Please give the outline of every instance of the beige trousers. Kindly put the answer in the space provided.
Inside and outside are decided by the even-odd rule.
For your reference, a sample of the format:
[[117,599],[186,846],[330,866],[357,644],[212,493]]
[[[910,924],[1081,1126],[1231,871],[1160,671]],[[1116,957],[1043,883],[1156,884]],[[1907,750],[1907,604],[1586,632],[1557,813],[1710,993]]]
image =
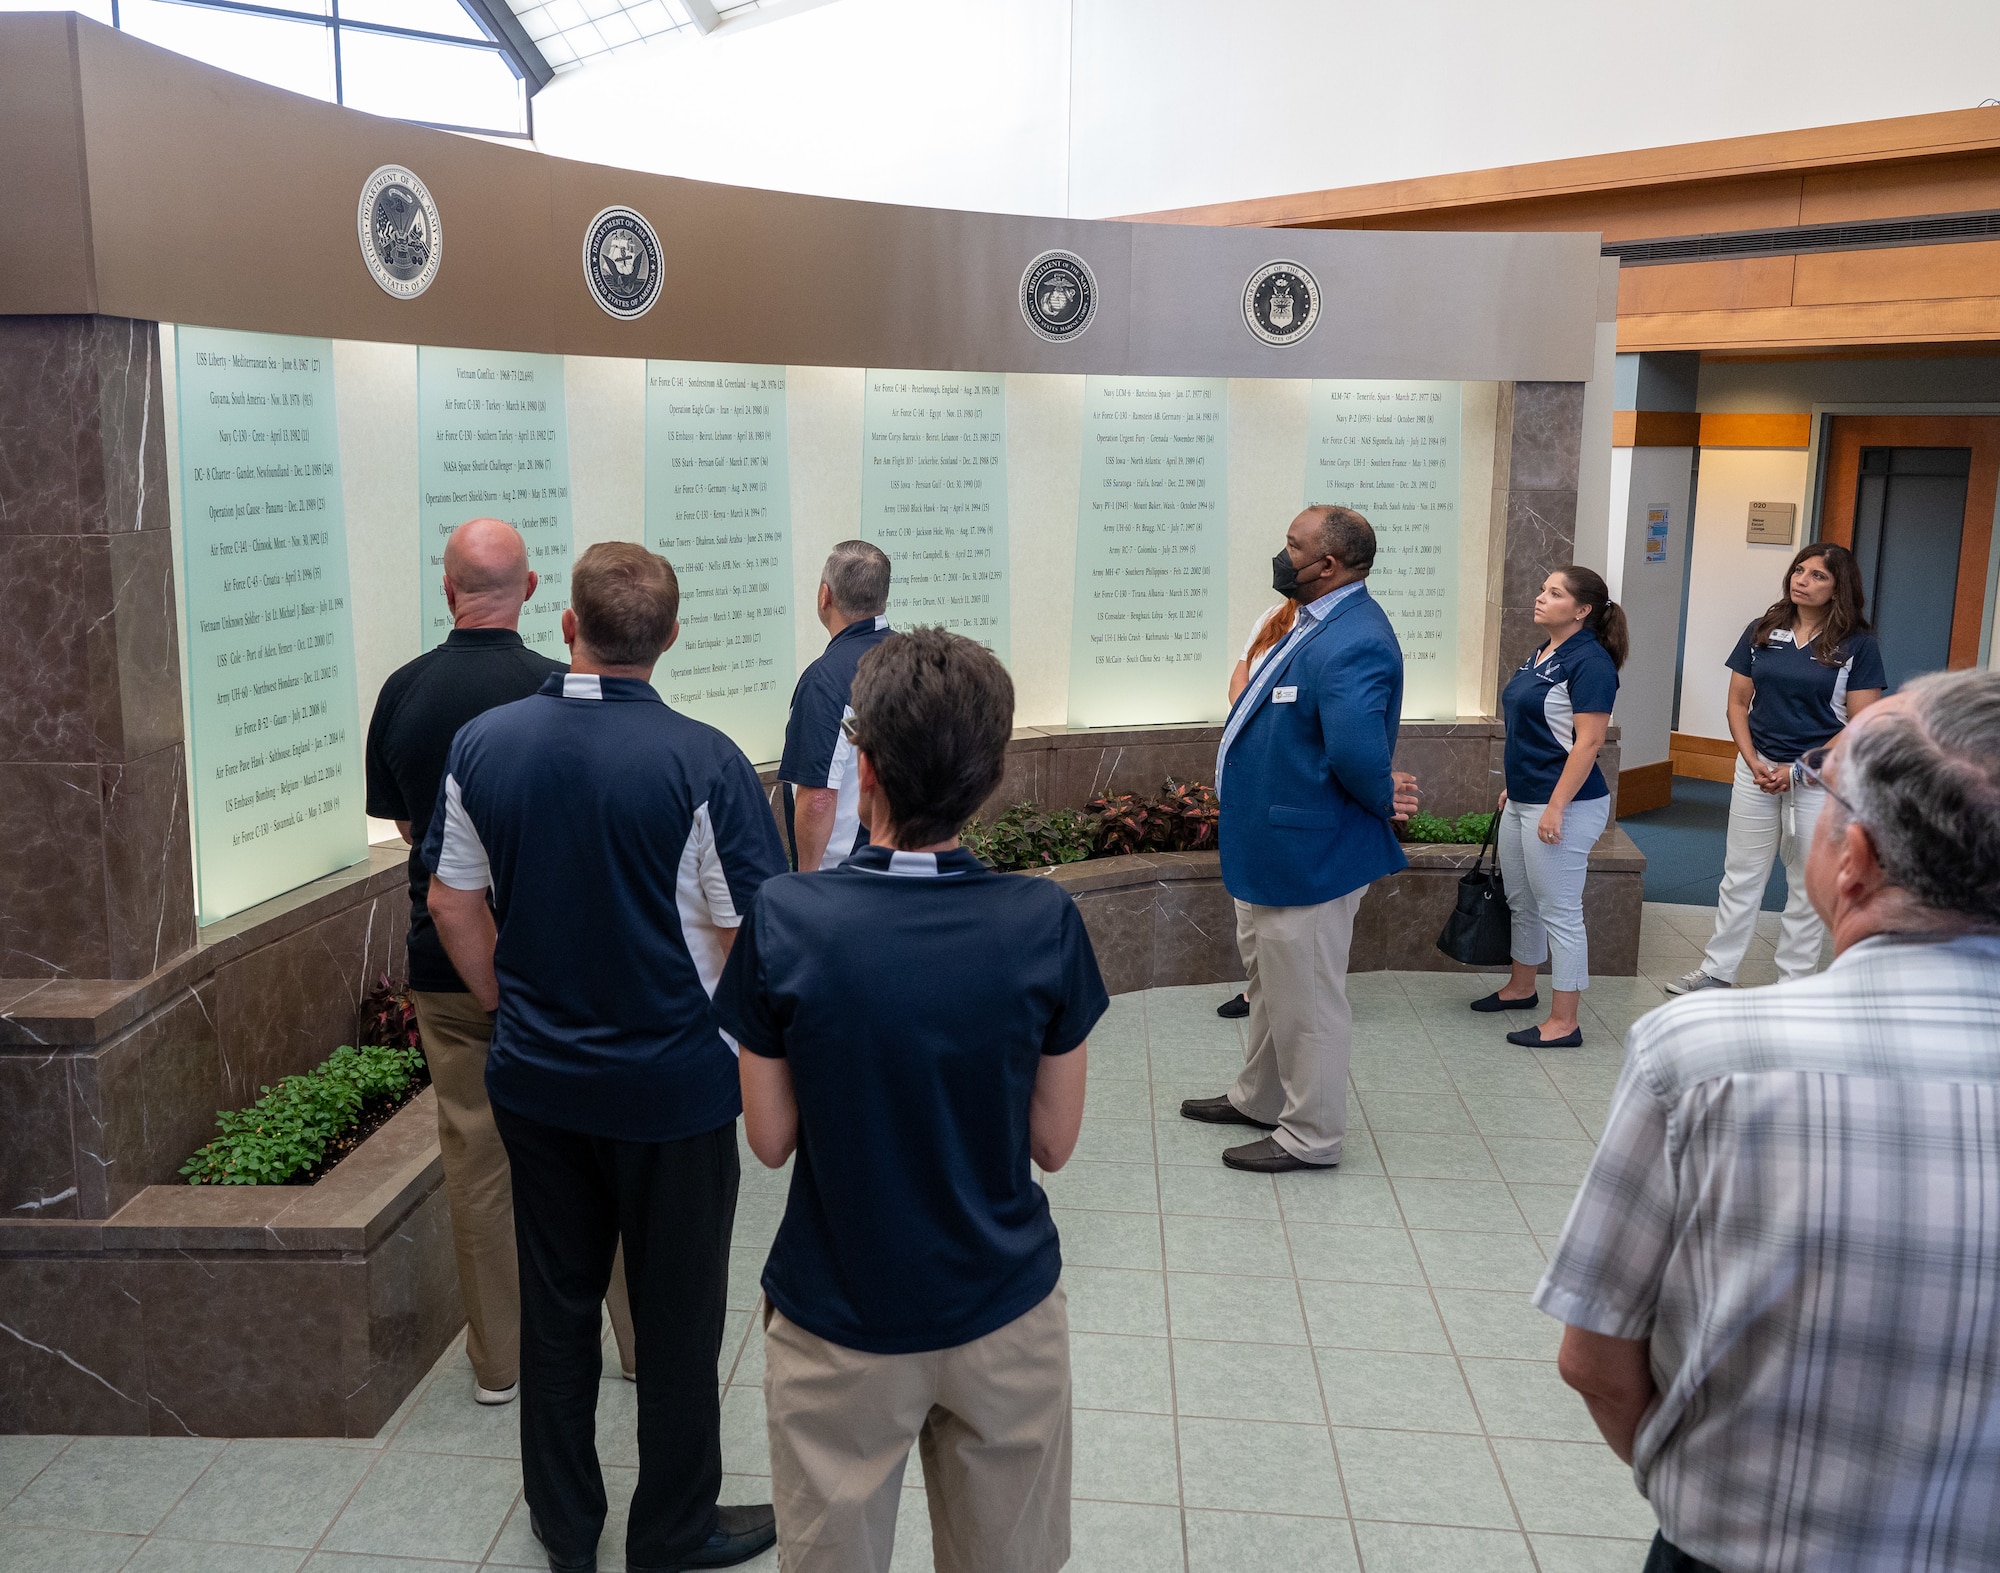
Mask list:
[[[500,1391],[518,1380],[520,1322],[517,1254],[512,1213],[511,1171],[488,1101],[483,1078],[492,1020],[469,993],[413,991],[423,1049],[437,1096],[440,1147],[449,1201],[461,1294],[468,1321],[467,1353],[480,1386]],[[625,1286],[621,1249],[606,1297],[623,1371],[629,1376],[636,1370],[631,1316]]]
[[1298,1159],[1316,1165],[1333,1165],[1341,1159],[1347,1118],[1347,1086],[1352,1045],[1352,1014],[1345,987],[1354,921],[1364,891],[1357,890],[1335,900],[1311,906],[1260,906],[1236,900],[1238,946],[1248,975],[1245,990],[1250,1009],[1245,1065],[1229,1097],[1239,1112],[1278,1128],[1271,1134],[1281,1147]]
[[917,1354],[879,1356],[838,1346],[796,1326],[765,1300],[761,1309],[766,1341],[765,1393],[781,1573],[888,1573],[903,1475],[911,1444],[919,1445],[932,1528],[932,1554],[936,1573],[1056,1573],[1070,1551],[1071,1391],[1066,1300],[1060,1285],[1037,1306],[996,1331],[965,1345]]

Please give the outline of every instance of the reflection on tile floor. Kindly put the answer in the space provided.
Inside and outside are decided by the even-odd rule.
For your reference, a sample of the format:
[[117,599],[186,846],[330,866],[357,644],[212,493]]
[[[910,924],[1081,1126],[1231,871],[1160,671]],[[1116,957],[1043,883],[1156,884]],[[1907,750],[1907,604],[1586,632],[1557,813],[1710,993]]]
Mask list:
[[[1488,981],[1425,973],[1357,975],[1349,1156],[1336,1172],[1271,1178],[1225,1171],[1216,1157],[1231,1135],[1178,1119],[1179,1099],[1224,1091],[1241,1056],[1239,1028],[1213,1015],[1225,988],[1173,989],[1121,997],[1091,1040],[1091,1094],[1077,1158],[1047,1185],[1064,1238],[1077,1406],[1073,1569],[1085,1573],[1219,1573],[1237,1569],[1637,1571],[1654,1519],[1554,1369],[1558,1329],[1526,1302],[1603,1120],[1627,1025],[1662,1000],[1659,985],[1697,962],[1713,909],[1648,905],[1638,979],[1601,979],[1586,997],[1582,1050],[1520,1051],[1502,1041],[1508,1026],[1465,1011]],[[376,1439],[354,1442],[0,1436],[0,1565],[13,1573],[357,1573],[544,1566],[521,1500],[515,1411],[476,1408],[462,1347],[454,1346]],[[767,1500],[760,1341],[750,1329],[756,1277],[781,1210],[786,1177],[761,1171],[747,1156],[723,1357],[724,1501]],[[612,1508],[601,1565],[622,1568],[622,1516],[636,1477],[633,1393],[608,1350],[598,1435]],[[926,1512],[912,1459],[895,1568],[930,1567]],[[1775,914],[1764,914],[1743,981],[1770,981]]]

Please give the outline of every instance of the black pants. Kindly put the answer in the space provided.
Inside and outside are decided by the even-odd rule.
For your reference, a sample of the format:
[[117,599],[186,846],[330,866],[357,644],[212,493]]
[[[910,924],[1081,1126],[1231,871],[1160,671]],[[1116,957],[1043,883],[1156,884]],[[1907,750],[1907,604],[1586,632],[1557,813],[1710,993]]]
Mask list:
[[1712,1566],[1689,1555],[1665,1539],[1663,1534],[1657,1532],[1642,1573],[1719,1573]]
[[594,1442],[595,1414],[601,1367],[601,1306],[621,1236],[636,1341],[639,1477],[628,1520],[627,1557],[633,1568],[668,1567],[695,1549],[714,1531],[722,1468],[717,1367],[725,1315],[729,1252],[740,1172],[734,1122],[697,1136],[666,1143],[634,1143],[580,1135],[527,1119],[495,1104],[494,1116],[510,1158],[521,1295],[520,1425],[525,1496],[550,1552],[566,1562],[595,1555],[608,1505]]

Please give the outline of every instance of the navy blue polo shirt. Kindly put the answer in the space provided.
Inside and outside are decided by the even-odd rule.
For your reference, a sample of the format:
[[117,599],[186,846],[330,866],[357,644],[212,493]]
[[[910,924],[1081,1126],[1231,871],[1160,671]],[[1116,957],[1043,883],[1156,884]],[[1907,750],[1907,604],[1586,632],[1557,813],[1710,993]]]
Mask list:
[[819,868],[836,869],[855,849],[867,844],[867,832],[860,822],[854,748],[841,731],[841,722],[853,713],[850,702],[855,673],[862,655],[892,635],[886,617],[871,617],[850,624],[831,639],[825,651],[800,674],[791,703],[778,779],[798,786],[837,790],[835,822]]
[[500,989],[485,1077],[491,1101],[527,1118],[588,1135],[642,1142],[672,1141],[716,1129],[740,1113],[740,1088],[731,1047],[720,1032],[709,1002],[724,960],[722,931],[736,927],[763,882],[786,864],[763,790],[745,756],[722,732],[667,707],[649,683],[632,679],[556,673],[534,696],[485,712],[458,731],[422,852],[434,879],[459,890],[489,886],[498,929],[495,965]]
[[1066,891],[1045,879],[991,872],[965,849],[924,855],[868,846],[829,873],[781,876],[764,884],[745,919],[715,998],[716,1015],[748,1052],[788,1060],[799,1108],[799,1141],[787,1207],[761,1282],[772,1303],[798,1326],[841,1346],[887,1355],[955,1347],[991,1333],[1041,1303],[1061,1272],[1059,1236],[1031,1167],[1028,1108],[1042,1057],[1075,1050],[1109,1004],[1082,917]]
[[[1508,681],[1501,700],[1506,732],[1504,763],[1506,791],[1510,800],[1526,804],[1549,803],[1575,742],[1575,715],[1612,713],[1619,686],[1617,667],[1593,633],[1586,629],[1574,633],[1545,658],[1538,649]],[[1609,788],[1595,763],[1574,801],[1589,801],[1606,796]]]
[[1725,663],[1730,670],[1750,678],[1754,689],[1748,720],[1752,741],[1760,757],[1772,763],[1790,763],[1808,750],[1828,744],[1847,724],[1849,690],[1883,689],[1887,681],[1879,645],[1872,632],[1851,633],[1838,652],[1842,660],[1831,666],[1819,661],[1813,641],[1800,645],[1790,629],[1774,629],[1767,644],[1753,647],[1752,640],[1758,619],[1749,624]]

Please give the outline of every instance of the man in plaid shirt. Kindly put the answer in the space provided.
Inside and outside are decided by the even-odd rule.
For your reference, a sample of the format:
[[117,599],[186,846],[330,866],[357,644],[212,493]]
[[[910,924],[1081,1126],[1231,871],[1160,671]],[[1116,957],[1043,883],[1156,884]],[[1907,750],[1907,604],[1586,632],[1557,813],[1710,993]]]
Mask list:
[[2000,671],[1926,676],[1873,707],[1794,771],[1829,791],[1806,864],[1807,891],[1832,934],[1837,957],[1825,974],[1765,989],[1694,994],[1636,1024],[1602,1141],[1535,1302],[1566,1325],[1559,1366],[1660,1517],[1647,1573],[1799,1573],[2000,1568]]

